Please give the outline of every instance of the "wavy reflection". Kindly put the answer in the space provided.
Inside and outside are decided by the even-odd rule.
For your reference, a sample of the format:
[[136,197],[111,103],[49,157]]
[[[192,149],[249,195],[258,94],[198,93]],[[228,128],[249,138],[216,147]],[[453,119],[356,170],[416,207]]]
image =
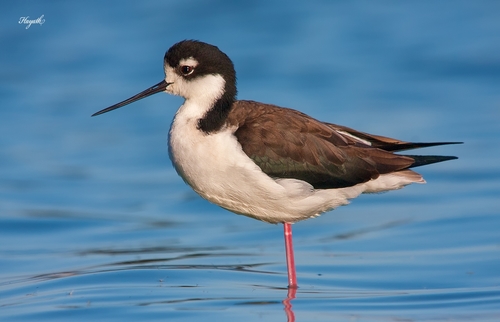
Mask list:
[[288,288],[287,296],[285,300],[282,301],[288,322],[295,322],[295,316],[293,311],[291,302],[296,296],[297,288]]

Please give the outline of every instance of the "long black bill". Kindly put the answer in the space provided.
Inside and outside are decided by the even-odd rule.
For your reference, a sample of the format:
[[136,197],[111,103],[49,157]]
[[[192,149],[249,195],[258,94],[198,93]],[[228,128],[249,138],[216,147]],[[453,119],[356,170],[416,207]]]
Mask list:
[[161,82],[125,100],[121,102],[99,111],[91,115],[93,116],[91,117],[96,116],[114,110],[144,98],[157,93],[160,92],[165,91],[165,90],[169,84],[164,80],[161,81]]

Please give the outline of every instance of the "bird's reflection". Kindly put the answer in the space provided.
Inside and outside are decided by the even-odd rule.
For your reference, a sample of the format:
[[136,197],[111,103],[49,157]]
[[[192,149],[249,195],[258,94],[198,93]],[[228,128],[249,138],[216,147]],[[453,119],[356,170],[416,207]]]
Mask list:
[[292,307],[292,303],[290,302],[294,299],[295,299],[297,288],[290,288],[289,286],[287,296],[282,302],[284,306],[284,310],[286,314],[288,322],[294,322],[295,320],[295,316]]

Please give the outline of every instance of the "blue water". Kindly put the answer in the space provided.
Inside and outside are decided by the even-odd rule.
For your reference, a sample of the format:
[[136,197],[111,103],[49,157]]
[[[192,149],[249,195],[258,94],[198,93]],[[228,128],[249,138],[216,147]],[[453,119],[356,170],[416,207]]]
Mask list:
[[[90,1],[68,2],[30,1],[3,3],[0,18],[0,321],[152,320],[207,321],[500,321],[500,3],[496,1],[291,1],[213,2],[193,1],[142,1],[134,4],[120,1]],[[238,73],[239,97],[295,108],[317,118],[368,132],[414,141],[464,141],[465,145],[428,148],[421,153],[457,155],[460,159],[419,169],[429,183],[384,194],[360,196],[350,205],[293,226],[299,287],[296,294],[287,294],[282,228],[230,213],[201,199],[177,176],[167,156],[166,133],[181,98],[159,94],[103,116],[91,118],[91,114],[128,97],[162,80],[163,53],[174,43],[188,37],[217,45],[233,59]],[[20,17],[38,18],[43,14],[44,24],[18,24]]]

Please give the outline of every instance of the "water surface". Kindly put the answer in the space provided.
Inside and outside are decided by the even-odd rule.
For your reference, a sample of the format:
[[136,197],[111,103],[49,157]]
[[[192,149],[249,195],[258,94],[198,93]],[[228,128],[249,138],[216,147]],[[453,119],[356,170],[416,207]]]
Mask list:
[[[500,317],[500,141],[500,6],[496,1],[468,2],[425,1],[411,2],[289,2],[257,1],[246,3],[192,1],[175,2],[149,1],[126,5],[119,1],[51,2],[28,1],[5,4],[0,16],[2,50],[0,57],[0,315],[1,321],[134,320],[295,321],[498,321]],[[181,98],[160,94],[96,119],[89,115],[161,81],[163,53],[174,43],[183,39],[197,39],[217,45],[233,59],[238,73],[239,97],[295,108],[319,119],[386,136],[415,141],[465,141],[464,145],[424,149],[421,153],[455,155],[461,159],[418,169],[429,183],[383,194],[360,196],[348,206],[293,226],[299,287],[295,295],[287,292],[282,226],[265,224],[221,209],[199,198],[176,174],[167,156],[166,133]],[[37,18],[43,15],[46,22],[29,26],[17,23],[22,16]]]

